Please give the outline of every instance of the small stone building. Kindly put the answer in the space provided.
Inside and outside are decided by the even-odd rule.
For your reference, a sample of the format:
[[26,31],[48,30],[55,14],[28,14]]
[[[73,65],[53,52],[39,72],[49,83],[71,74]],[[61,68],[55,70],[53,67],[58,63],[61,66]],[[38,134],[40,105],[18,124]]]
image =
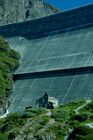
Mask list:
[[42,97],[36,101],[37,108],[38,107],[43,107],[49,109],[53,109],[53,108],[58,106],[58,100],[57,99],[53,97],[49,97],[47,93],[48,92],[46,92],[43,97]]

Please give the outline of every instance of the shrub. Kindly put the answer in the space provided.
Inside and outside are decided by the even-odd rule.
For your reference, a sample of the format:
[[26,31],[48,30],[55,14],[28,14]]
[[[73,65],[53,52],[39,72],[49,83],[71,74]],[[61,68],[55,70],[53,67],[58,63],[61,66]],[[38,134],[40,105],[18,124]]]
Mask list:
[[87,120],[88,118],[88,114],[84,113],[80,114],[78,114],[71,116],[70,120],[75,120],[79,122],[83,122]]
[[8,140],[8,134],[6,133],[0,133],[0,140]]
[[[80,140],[82,137],[82,140],[86,138],[86,137],[90,137],[89,136],[93,138],[92,135],[93,137],[93,129],[92,129],[87,126],[79,126],[75,128],[74,129],[70,135],[70,139],[73,140]],[[87,139],[85,140],[89,140],[91,139]]]

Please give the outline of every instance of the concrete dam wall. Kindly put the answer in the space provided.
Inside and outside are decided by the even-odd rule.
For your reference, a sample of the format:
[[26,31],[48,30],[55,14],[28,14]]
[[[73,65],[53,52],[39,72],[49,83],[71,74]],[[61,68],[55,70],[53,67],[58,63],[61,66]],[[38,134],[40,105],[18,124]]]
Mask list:
[[13,24],[9,24],[5,26],[1,26],[0,29],[0,34],[1,34],[6,37],[21,36],[26,37],[30,35],[31,37],[32,38],[39,37],[47,35],[51,32],[67,32],[69,30],[73,30],[75,28],[84,28],[81,26],[91,26],[89,25],[93,24],[93,5],[88,5],[83,7],[75,9],[74,9],[67,11],[54,14],[46,17],[40,18],[37,19],[24,22],[15,23]]
[[36,100],[43,96],[47,92],[51,96],[57,98],[60,104],[72,101],[84,99],[92,99],[93,97],[93,51],[93,5],[88,5],[83,7],[75,9],[61,13],[55,14],[54,15],[30,21],[12,24],[0,27],[0,34],[4,36],[7,40],[12,48],[18,51],[21,55],[20,65],[14,74],[14,78],[15,82],[14,84],[13,93],[11,97],[12,99],[12,103],[9,109],[10,112],[24,111],[25,107],[31,105],[35,107],[36,105]]

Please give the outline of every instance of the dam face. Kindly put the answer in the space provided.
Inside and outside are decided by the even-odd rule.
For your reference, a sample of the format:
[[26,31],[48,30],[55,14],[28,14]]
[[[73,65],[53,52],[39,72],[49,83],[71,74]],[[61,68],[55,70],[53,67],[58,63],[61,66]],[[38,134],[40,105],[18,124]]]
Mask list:
[[62,13],[54,14],[54,15],[30,21],[12,24],[0,27],[0,35],[4,36],[9,43],[12,48],[18,51],[21,55],[20,65],[14,74],[14,78],[15,82],[14,84],[13,93],[11,97],[12,101],[11,105],[9,109],[10,112],[14,112],[23,111],[25,107],[31,105],[35,107],[36,105],[36,100],[40,98],[47,92],[49,96],[57,98],[60,104],[66,103],[72,101],[84,99],[93,99],[93,41],[93,5],[88,5],[83,7],[68,11]]

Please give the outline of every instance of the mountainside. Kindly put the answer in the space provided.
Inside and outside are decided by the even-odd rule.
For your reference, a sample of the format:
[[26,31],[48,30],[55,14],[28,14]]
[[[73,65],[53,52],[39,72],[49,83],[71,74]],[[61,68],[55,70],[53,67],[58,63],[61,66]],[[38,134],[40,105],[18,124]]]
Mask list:
[[9,99],[10,101],[9,97],[11,93],[13,84],[12,76],[12,72],[19,66],[19,62],[18,60],[20,59],[20,55],[9,47],[9,45],[1,36],[0,38],[0,115],[1,115],[6,112],[7,109],[10,103]]
[[46,2],[44,2],[41,0],[15,0],[17,1],[13,0],[0,0],[0,25],[1,25],[17,22],[24,21],[37,18],[37,17],[41,17],[55,13],[59,11],[59,10],[53,7]]

